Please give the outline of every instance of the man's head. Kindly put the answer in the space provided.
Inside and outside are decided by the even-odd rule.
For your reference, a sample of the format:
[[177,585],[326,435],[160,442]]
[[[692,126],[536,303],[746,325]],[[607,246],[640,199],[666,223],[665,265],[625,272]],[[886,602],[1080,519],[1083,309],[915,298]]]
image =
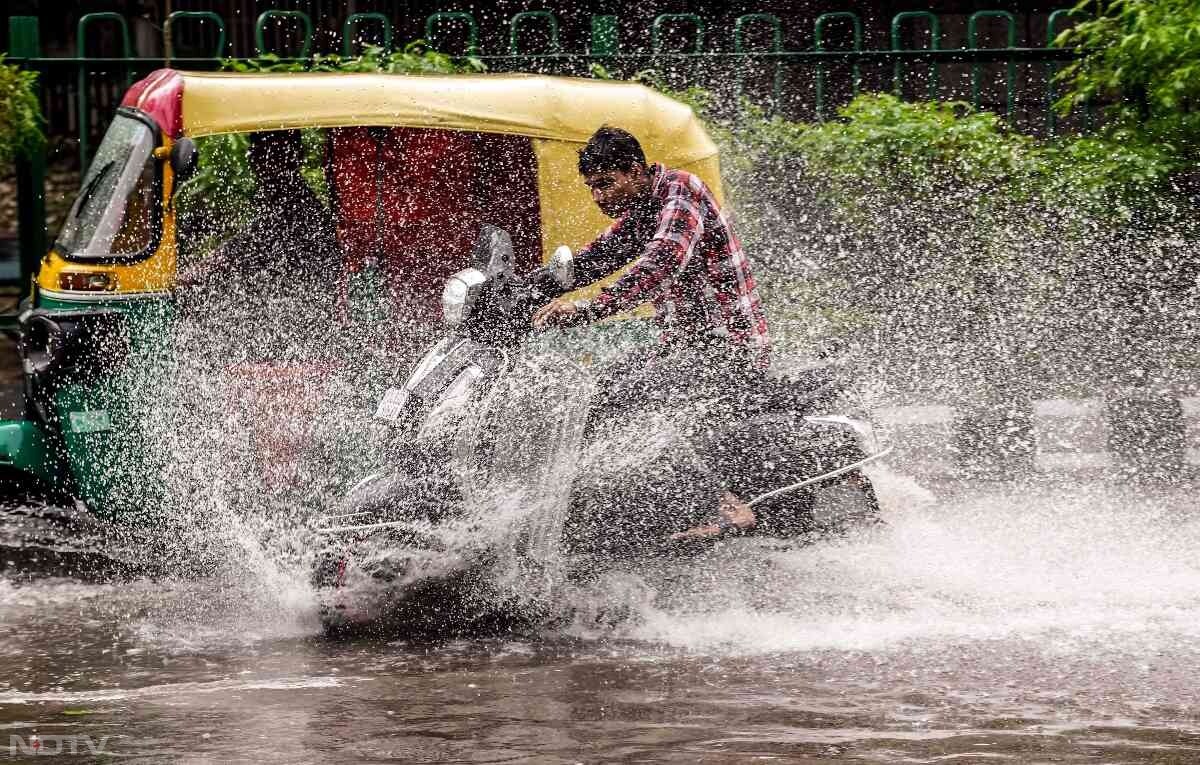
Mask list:
[[249,136],[248,159],[250,167],[260,186],[269,189],[277,187],[287,187],[299,179],[303,153],[301,134],[299,130],[254,132]]
[[645,155],[637,139],[631,134],[621,129],[609,126],[603,126],[593,134],[584,148],[579,151],[578,168],[586,184],[591,190],[593,199],[603,212],[610,217],[617,218],[629,210],[637,200],[644,197],[649,190],[650,180]]

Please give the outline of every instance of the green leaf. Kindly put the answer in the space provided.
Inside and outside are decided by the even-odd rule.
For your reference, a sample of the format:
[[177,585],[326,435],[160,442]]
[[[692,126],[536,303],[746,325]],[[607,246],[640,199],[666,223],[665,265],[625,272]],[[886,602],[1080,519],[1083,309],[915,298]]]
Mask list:
[[3,63],[5,55],[0,52],[0,167],[7,166],[18,156],[30,156],[43,150],[45,142],[43,127],[44,123],[36,93],[37,74]]

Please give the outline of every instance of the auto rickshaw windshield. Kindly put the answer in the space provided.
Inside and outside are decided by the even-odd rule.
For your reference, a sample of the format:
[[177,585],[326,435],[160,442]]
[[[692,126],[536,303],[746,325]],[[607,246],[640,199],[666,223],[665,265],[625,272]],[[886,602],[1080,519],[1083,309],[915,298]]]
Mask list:
[[106,133],[56,240],[56,249],[65,258],[83,260],[113,258],[132,259],[149,256],[157,244],[160,203],[157,163],[153,157],[154,133],[146,123],[132,116],[118,113]]

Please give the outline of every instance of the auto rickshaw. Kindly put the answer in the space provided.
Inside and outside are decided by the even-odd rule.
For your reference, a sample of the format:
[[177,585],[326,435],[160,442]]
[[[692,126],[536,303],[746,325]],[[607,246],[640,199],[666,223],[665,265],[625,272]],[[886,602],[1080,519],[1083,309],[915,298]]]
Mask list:
[[[578,249],[608,225],[578,177],[575,154],[595,129],[607,122],[637,134],[650,159],[693,172],[721,195],[717,150],[690,108],[640,84],[535,75],[399,75],[352,73],[263,74],[193,73],[162,69],[134,84],[125,96],[83,180],[79,195],[52,247],[40,263],[21,323],[26,405],[25,418],[0,422],[0,482],[13,494],[30,492],[75,500],[101,519],[122,521],[155,513],[156,470],[169,458],[139,439],[139,415],[112,379],[130,364],[154,364],[164,348],[178,288],[177,191],[197,167],[196,140],[221,134],[318,128],[326,135],[324,173],[347,274],[381,260],[403,283],[391,286],[423,297],[440,295],[441,280],[467,265],[471,243],[485,222],[511,231],[518,267],[529,268],[564,244]],[[276,369],[283,379],[304,370]]]

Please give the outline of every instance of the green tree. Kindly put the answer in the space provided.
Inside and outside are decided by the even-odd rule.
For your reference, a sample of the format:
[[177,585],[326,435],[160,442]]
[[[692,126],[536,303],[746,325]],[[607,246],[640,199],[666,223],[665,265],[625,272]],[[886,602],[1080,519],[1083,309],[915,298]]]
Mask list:
[[1108,110],[1109,132],[1123,130],[1126,139],[1156,145],[1171,152],[1179,163],[1194,163],[1200,156],[1200,4],[1193,0],[1087,0],[1073,9],[1079,22],[1059,35],[1056,45],[1078,47],[1087,52],[1083,58],[1065,67],[1058,77],[1068,88],[1058,105],[1063,112],[1092,99],[1112,103]]
[[43,149],[44,137],[42,129],[43,120],[35,91],[36,73],[23,70],[15,66],[3,64],[4,54],[0,52],[0,167],[8,167],[17,156],[30,155]]
[[[1131,347],[1164,360],[1188,346],[1181,338],[1198,316],[1187,285],[1195,282],[1195,227],[1168,182],[1174,159],[1168,150],[1129,136],[1134,126],[1112,127],[1103,134],[1042,140],[1014,131],[995,115],[960,103],[908,103],[888,94],[863,94],[841,109],[837,119],[819,123],[793,122],[744,105],[736,115],[722,114],[728,103],[702,90],[673,94],[699,111],[722,148],[723,171],[744,240],[755,259],[782,353],[836,336],[858,347],[863,376],[932,387],[926,392],[940,398],[977,395],[1000,384],[1024,390],[1071,380],[1084,391],[1122,368],[1146,366],[1130,357]],[[1130,343],[1134,322],[1150,341]],[[1146,311],[1148,294],[1158,301]]]

